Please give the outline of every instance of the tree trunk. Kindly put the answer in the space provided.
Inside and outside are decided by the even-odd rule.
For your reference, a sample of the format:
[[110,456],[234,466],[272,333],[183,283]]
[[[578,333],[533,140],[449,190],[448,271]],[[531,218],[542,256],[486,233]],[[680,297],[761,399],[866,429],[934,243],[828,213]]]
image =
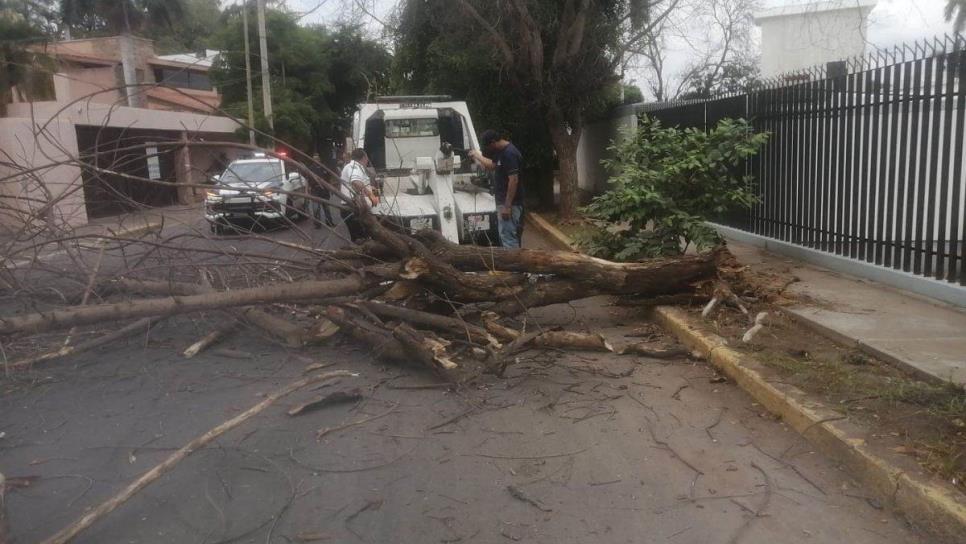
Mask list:
[[303,302],[307,300],[352,294],[364,290],[371,283],[355,275],[341,279],[326,281],[308,281],[186,296],[180,296],[69,308],[0,319],[0,334],[44,332],[50,330],[132,318],[179,314],[212,309],[253,305],[278,302]]
[[575,216],[578,203],[578,191],[577,149],[580,135],[580,128],[572,128],[568,132],[568,127],[563,115],[552,106],[550,112],[547,116],[548,128],[553,146],[559,162],[559,171],[560,199],[558,208],[561,220],[569,220]]

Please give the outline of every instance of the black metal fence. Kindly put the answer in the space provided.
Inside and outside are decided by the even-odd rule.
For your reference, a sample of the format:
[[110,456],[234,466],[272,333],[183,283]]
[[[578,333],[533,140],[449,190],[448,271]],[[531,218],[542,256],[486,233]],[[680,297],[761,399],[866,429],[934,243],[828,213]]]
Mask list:
[[788,75],[768,82],[752,92],[700,101],[648,105],[644,111],[665,125],[709,129],[724,117],[748,117],[757,129],[772,134],[762,152],[744,166],[754,176],[761,201],[750,210],[720,218],[721,223],[753,233],[879,265],[966,285],[966,178],[962,169],[966,152],[966,38],[948,36]]

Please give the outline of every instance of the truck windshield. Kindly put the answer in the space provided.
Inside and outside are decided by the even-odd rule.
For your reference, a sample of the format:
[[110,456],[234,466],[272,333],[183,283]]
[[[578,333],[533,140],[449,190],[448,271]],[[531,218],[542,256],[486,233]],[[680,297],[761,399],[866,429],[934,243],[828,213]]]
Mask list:
[[233,163],[225,170],[220,179],[220,183],[228,185],[236,185],[240,184],[255,185],[266,183],[281,183],[283,180],[283,173],[281,167],[281,163],[277,161],[265,161],[261,162]]
[[431,137],[439,135],[438,120],[433,118],[421,118],[417,119],[392,119],[386,121],[386,138],[392,138],[421,137]]

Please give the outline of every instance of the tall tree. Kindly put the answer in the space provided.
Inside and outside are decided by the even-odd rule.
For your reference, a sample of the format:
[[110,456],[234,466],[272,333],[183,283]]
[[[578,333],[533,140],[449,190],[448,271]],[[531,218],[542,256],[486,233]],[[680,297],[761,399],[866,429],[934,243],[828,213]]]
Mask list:
[[573,216],[577,203],[577,171],[576,150],[585,116],[620,79],[620,71],[629,49],[641,43],[654,25],[660,24],[681,0],[468,0],[456,0],[455,5],[440,13],[455,10],[471,27],[463,36],[467,42],[478,36],[488,45],[488,58],[477,59],[475,63],[493,62],[505,77],[504,92],[520,94],[529,104],[529,110],[542,116],[558,159],[560,174],[560,213],[565,219]]
[[[651,35],[639,46],[630,50],[643,61],[643,67],[650,77],[648,84],[651,95],[658,101],[695,96],[739,86],[742,74],[748,74],[753,79],[756,64],[751,37],[754,11],[760,6],[760,0],[682,0],[677,12],[652,28]],[[671,72],[668,54],[675,49],[688,51],[689,60],[683,69],[676,73]]]
[[50,31],[49,25],[50,21],[35,6],[9,0],[0,0],[0,34],[3,38],[0,42],[0,114],[4,114],[8,103],[12,101],[15,92],[23,99],[50,99],[53,94],[52,82],[44,69],[49,69],[44,56],[28,49],[28,45],[48,39],[46,32]]
[[[322,151],[343,138],[349,128],[352,113],[357,103],[387,83],[390,55],[379,45],[362,37],[357,28],[341,27],[331,31],[319,25],[299,26],[297,15],[278,9],[268,9],[266,13],[271,83],[273,89],[274,135],[308,152]],[[223,106],[226,110],[243,118],[248,107],[245,80],[244,35],[240,6],[226,9],[223,29],[213,37],[214,46],[222,50],[211,74],[222,95]],[[262,131],[271,132],[263,115],[259,115],[256,124]],[[253,98],[257,112],[264,112],[260,93]],[[249,39],[255,41],[255,27],[251,24]],[[253,51],[252,65],[257,65],[258,60]],[[254,20],[252,4],[249,15]]]
[[523,175],[530,197],[539,195],[538,201],[552,203],[554,155],[546,123],[529,109],[529,101],[515,92],[507,92],[507,78],[497,63],[487,61],[490,52],[487,41],[465,38],[478,31],[472,23],[453,11],[452,2],[447,0],[410,0],[401,5],[391,22],[393,37],[392,93],[402,95],[445,94],[467,102],[477,129],[493,128],[505,131],[522,151],[526,160]]
[[175,25],[164,24],[164,20],[158,21],[148,20],[144,30],[145,36],[154,40],[156,50],[161,54],[184,52],[195,52],[211,47],[211,40],[213,36],[220,28],[222,12],[220,0],[181,0],[183,4],[183,14]]
[[120,53],[126,94],[129,106],[140,106],[142,102],[141,96],[137,91],[134,33],[143,30],[149,25],[170,27],[174,21],[180,20],[184,12],[184,0],[61,0],[61,14],[66,27],[83,29],[88,33],[102,33],[119,34]]

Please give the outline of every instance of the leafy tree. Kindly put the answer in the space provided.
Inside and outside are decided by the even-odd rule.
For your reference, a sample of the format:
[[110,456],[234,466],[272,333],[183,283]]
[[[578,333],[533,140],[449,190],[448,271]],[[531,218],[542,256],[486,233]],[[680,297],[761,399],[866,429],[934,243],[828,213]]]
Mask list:
[[637,86],[635,85],[623,84],[623,91],[624,95],[623,104],[632,104],[644,102],[644,96],[642,90]]
[[211,38],[220,29],[222,13],[219,0],[181,0],[183,4],[183,14],[177,25],[155,24],[148,24],[145,29],[145,36],[154,40],[156,50],[161,54],[184,52],[195,52],[211,47]]
[[680,99],[693,99],[710,98],[717,95],[733,93],[750,92],[760,81],[760,72],[757,60],[745,58],[738,58],[725,63],[715,69],[708,68],[697,73],[690,81],[690,90],[681,94]]
[[574,215],[577,198],[576,149],[586,114],[598,107],[619,80],[618,71],[631,44],[641,41],[652,26],[662,21],[680,0],[510,0],[496,3],[484,0],[457,0],[453,2],[435,2],[431,0],[408,0],[404,9],[414,2],[433,5],[430,21],[423,21],[412,28],[436,24],[458,37],[462,47],[477,52],[476,56],[462,60],[459,70],[480,70],[489,65],[494,76],[487,82],[493,93],[516,95],[525,105],[525,116],[541,118],[554,149],[560,172],[560,213],[565,219]]
[[12,101],[14,89],[25,99],[35,99],[40,100],[53,98],[52,81],[45,69],[49,70],[49,61],[42,55],[28,49],[28,45],[46,40],[45,30],[49,30],[50,21],[43,12],[37,10],[34,6],[8,0],[0,0],[0,36],[4,36],[0,43],[0,114],[4,114],[8,103]]
[[945,14],[947,21],[954,21],[954,32],[959,33],[966,30],[966,0],[947,0],[947,5],[945,9]]
[[504,131],[521,150],[525,158],[524,172],[529,198],[537,196],[541,202],[552,202],[555,158],[546,123],[530,109],[530,103],[517,93],[507,91],[501,83],[507,80],[499,65],[489,61],[489,46],[481,39],[466,40],[467,33],[475,32],[474,26],[453,12],[452,2],[445,0],[411,0],[404,3],[393,21],[394,54],[391,79],[392,94],[446,94],[468,102],[477,131],[491,128]]
[[719,243],[718,235],[705,221],[737,208],[751,206],[756,200],[752,177],[738,174],[745,160],[755,155],[767,139],[767,134],[755,133],[748,121],[725,119],[712,130],[663,128],[658,121],[642,116],[636,132],[629,133],[611,148],[615,159],[604,162],[613,172],[612,189],[594,199],[585,211],[601,227],[578,241],[593,255],[624,261],[682,253],[692,242],[700,250]]
[[174,22],[180,20],[185,12],[184,0],[61,0],[60,11],[65,24],[86,34],[116,33],[129,34],[143,30],[149,26],[159,26],[171,27]]
[[[270,69],[272,83],[274,135],[307,152],[319,151],[342,139],[348,131],[352,113],[357,103],[386,83],[390,61],[389,55],[381,46],[363,38],[357,28],[343,27],[331,31],[322,26],[300,26],[295,15],[276,9],[268,9],[266,13]],[[223,108],[243,119],[247,114],[247,102],[243,26],[240,7],[226,9],[224,26],[213,38],[213,42],[222,52],[211,72],[214,83],[222,94]],[[253,96],[256,112],[263,112],[261,92]],[[267,121],[260,115],[256,122],[259,129],[269,133]],[[252,23],[249,29],[251,43],[257,43],[257,30]],[[258,66],[257,48],[252,48],[251,66]]]

